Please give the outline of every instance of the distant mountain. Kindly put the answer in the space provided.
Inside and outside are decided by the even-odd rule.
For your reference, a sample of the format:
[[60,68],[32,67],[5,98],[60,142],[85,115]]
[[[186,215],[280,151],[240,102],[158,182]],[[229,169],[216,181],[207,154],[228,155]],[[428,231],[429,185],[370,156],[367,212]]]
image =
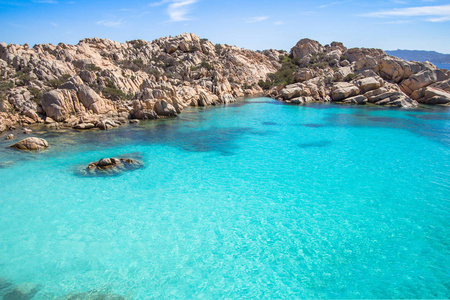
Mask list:
[[434,51],[412,50],[388,50],[384,51],[389,55],[395,56],[405,60],[422,61],[422,62],[427,61],[434,63],[450,63],[450,54],[445,54]]

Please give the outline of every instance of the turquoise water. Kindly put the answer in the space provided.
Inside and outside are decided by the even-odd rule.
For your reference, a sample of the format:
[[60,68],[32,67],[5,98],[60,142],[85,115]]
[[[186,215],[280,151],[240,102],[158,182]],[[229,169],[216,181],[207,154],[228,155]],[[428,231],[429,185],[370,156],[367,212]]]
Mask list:
[[[114,130],[59,134],[36,130],[34,135],[46,138],[52,147],[40,153],[24,153],[5,148],[12,142],[1,140],[0,167],[0,276],[14,284],[29,282],[40,285],[33,299],[54,299],[72,293],[94,290],[135,299],[201,298],[206,299],[229,298],[450,298],[450,110],[445,108],[403,110],[372,107],[328,105],[291,106],[269,99],[261,98],[243,101],[229,106],[187,110],[177,118],[124,126]],[[89,178],[75,176],[75,169],[97,159],[127,154],[140,158],[147,164],[145,168],[115,177]]]

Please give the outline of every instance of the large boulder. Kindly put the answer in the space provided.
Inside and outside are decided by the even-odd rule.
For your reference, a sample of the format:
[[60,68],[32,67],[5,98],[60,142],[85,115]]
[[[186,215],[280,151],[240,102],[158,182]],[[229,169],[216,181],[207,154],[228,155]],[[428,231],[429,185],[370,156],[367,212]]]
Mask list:
[[318,42],[310,39],[301,39],[291,50],[291,52],[294,58],[302,58],[306,56],[310,56],[324,51],[324,47]]
[[92,89],[88,86],[86,85],[83,85],[79,86],[77,94],[80,102],[85,106],[85,108],[97,114],[102,114],[107,112],[111,110],[112,109],[110,105],[103,99]]
[[450,78],[449,73],[442,70],[432,70],[428,69],[413,75],[409,78],[405,80],[400,84],[400,89],[408,95],[411,95],[414,91],[432,84],[436,82],[446,80]]
[[381,87],[381,85],[380,81],[373,77],[367,77],[369,78],[364,78],[356,81],[356,84],[359,88],[361,93],[364,93],[368,91],[377,89]]
[[38,150],[42,150],[48,147],[49,147],[49,145],[47,141],[41,138],[34,137],[30,137],[25,139],[24,139],[10,146],[11,147],[20,150],[28,150],[33,151]]
[[172,105],[167,103],[167,101],[163,100],[157,100],[154,107],[156,113],[161,116],[177,116],[177,114],[176,110]]
[[85,108],[79,101],[75,91],[73,90],[63,90],[57,89],[49,92],[45,93],[41,102],[43,109],[47,116],[58,122],[65,121],[69,116],[80,112],[84,112]]
[[350,83],[343,82],[339,82],[334,84],[332,90],[331,97],[333,101],[340,101],[344,99],[349,97],[358,95],[360,91],[358,87]]

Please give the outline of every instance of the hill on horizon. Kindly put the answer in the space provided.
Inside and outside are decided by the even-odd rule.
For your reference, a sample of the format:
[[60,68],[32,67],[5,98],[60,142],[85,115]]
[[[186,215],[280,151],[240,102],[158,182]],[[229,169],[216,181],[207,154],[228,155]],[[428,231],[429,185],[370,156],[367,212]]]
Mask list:
[[416,50],[403,50],[397,49],[399,50],[386,50],[385,52],[389,55],[395,56],[405,60],[422,61],[428,61],[434,63],[450,63],[450,54],[445,54],[434,51]]

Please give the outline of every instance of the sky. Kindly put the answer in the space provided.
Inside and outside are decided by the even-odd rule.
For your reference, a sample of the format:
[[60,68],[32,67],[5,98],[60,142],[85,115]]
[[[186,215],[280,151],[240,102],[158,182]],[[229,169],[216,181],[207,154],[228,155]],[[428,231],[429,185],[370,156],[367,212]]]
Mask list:
[[192,32],[215,43],[227,44],[254,50],[273,49],[289,50],[302,38],[314,39],[325,45],[335,41],[343,42],[347,47],[356,47],[379,48],[386,50],[404,49],[415,50],[433,50],[444,53],[450,53],[450,0],[372,0],[368,1],[354,0],[279,0],[275,1],[261,0],[121,0],[0,0],[0,42],[19,44],[60,43],[76,44],[80,40],[87,37],[106,38],[121,42],[137,39],[150,40],[169,35],[175,36],[184,32]]

